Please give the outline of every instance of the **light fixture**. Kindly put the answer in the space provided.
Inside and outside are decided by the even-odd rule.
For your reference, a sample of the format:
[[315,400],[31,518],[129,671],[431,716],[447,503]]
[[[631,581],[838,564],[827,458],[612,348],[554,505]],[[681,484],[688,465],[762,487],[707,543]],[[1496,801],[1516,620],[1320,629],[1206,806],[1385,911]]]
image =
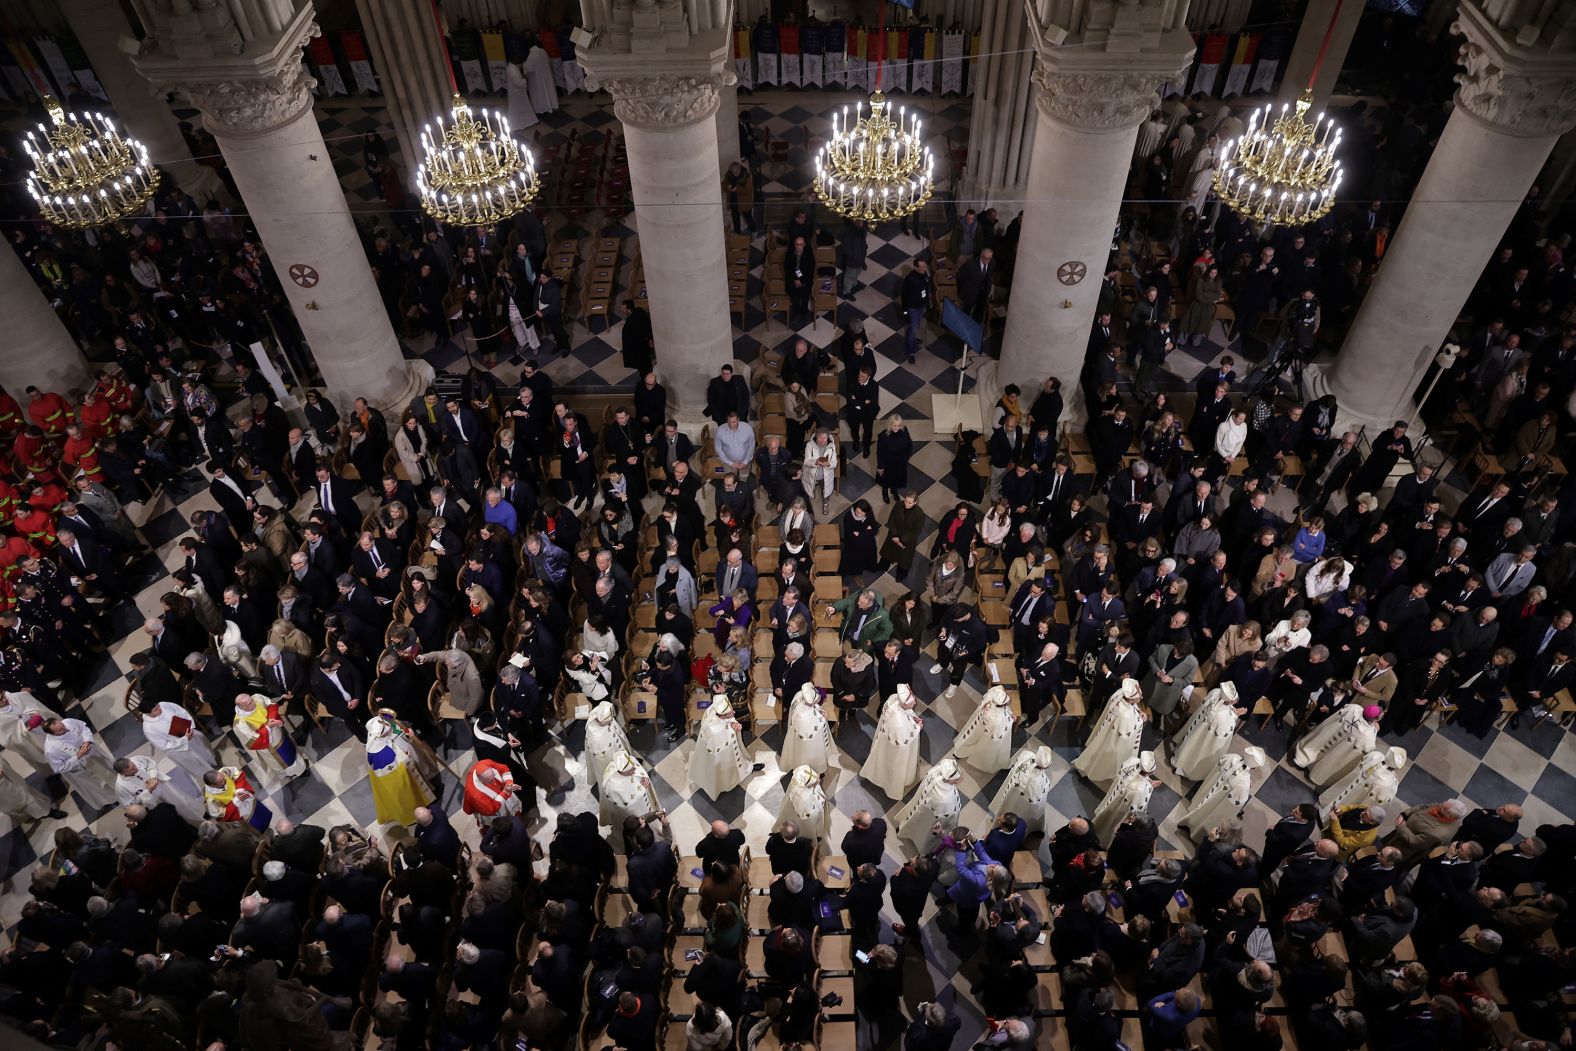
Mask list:
[[68,228],[82,229],[110,224],[143,209],[160,183],[160,172],[151,164],[146,147],[139,141],[123,136],[108,117],[97,113],[67,114],[56,98],[45,96],[44,101],[52,126],[38,125],[38,139],[31,130],[25,134],[22,145],[33,166],[25,182],[45,220]]
[[482,107],[477,115],[459,92],[435,0],[433,12],[450,77],[453,94],[449,123],[438,117],[436,131],[430,123],[424,127],[421,138],[423,158],[416,171],[416,187],[424,211],[433,218],[447,224],[467,226],[491,226],[514,216],[525,208],[540,190],[540,180],[531,151],[513,138],[505,115]]
[[1302,224],[1319,220],[1332,209],[1342,177],[1338,153],[1342,134],[1336,122],[1320,112],[1310,124],[1307,115],[1312,107],[1312,92],[1344,0],[1337,0],[1306,88],[1295,103],[1282,103],[1276,115],[1272,103],[1252,113],[1245,135],[1224,145],[1214,177],[1214,190],[1222,203],[1247,219],[1266,224]]
[[[901,106],[894,121],[889,113],[890,105],[880,88],[885,46],[876,72],[876,89],[869,101],[869,112],[866,116],[862,103],[856,104],[851,121],[847,106],[833,116],[832,134],[817,154],[814,190],[822,202],[845,218],[873,222],[902,218],[922,208],[933,193],[934,160],[930,149],[922,143],[922,123],[917,112],[911,115]],[[884,37],[885,4],[883,0],[879,30]]]

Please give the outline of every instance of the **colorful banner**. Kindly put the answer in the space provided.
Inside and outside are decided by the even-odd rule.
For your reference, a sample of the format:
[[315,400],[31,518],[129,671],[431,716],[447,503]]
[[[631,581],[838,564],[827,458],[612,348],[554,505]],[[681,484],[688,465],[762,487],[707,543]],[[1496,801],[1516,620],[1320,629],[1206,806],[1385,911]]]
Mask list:
[[755,80],[749,30],[738,26],[733,32],[734,44],[734,65],[738,88],[747,90],[754,88]]
[[968,35],[961,31],[948,31],[942,35],[941,66],[941,93],[946,94],[959,94],[963,91],[964,62],[963,58],[967,44]]
[[571,36],[566,35],[561,41],[562,60],[561,64],[565,86],[567,91],[579,91],[584,89],[585,81],[585,71],[578,61],[576,46]]
[[801,27],[800,34],[802,74],[802,81],[805,86],[821,86],[824,81],[824,64],[823,59],[826,41],[826,27],[820,24],[812,24]]
[[764,22],[760,22],[755,25],[753,43],[756,60],[756,79],[759,84],[776,84],[780,82],[779,61],[779,52],[780,46],[777,26]]
[[41,98],[46,95],[57,95],[58,91],[42,68],[38,64],[32,53],[24,41],[7,34],[5,40],[5,46],[17,64],[20,72],[24,78],[24,89],[18,95],[30,91]]
[[[544,29],[540,32],[538,40],[549,57],[551,67],[556,87],[562,91],[568,91],[568,83],[564,68],[563,51],[559,43],[559,38],[556,31],[551,29]],[[569,41],[566,35],[565,42]]]
[[1198,50],[1199,58],[1190,87],[1189,94],[1200,94],[1213,95],[1222,65],[1226,57],[1228,38],[1226,33],[1207,34]]
[[935,71],[938,43],[938,34],[934,31],[916,29],[910,32],[909,58],[912,67],[913,88],[915,92],[933,92],[935,83]]
[[365,94],[375,94],[380,92],[380,88],[363,41],[359,34],[352,31],[343,31],[340,35],[341,48],[351,69],[359,92]]
[[495,29],[482,31],[481,37],[483,53],[486,60],[488,75],[495,90],[502,90],[506,84],[505,74],[507,63],[503,34]]
[[62,54],[66,66],[71,72],[73,78],[82,92],[102,101],[108,101],[108,96],[93,70],[86,54],[74,38],[68,37],[56,41]]
[[36,37],[33,41],[34,47],[59,88],[58,96],[62,98],[71,94],[70,86],[76,82],[75,77],[60,48],[53,39],[45,37]]
[[779,55],[781,82],[785,85],[798,85],[802,84],[800,54],[800,28],[796,25],[782,25],[779,30]]
[[1246,92],[1249,75],[1253,68],[1261,34],[1253,33],[1239,34],[1233,53],[1222,94],[1223,99]]
[[333,52],[332,45],[326,37],[318,36],[310,40],[308,47],[308,53],[317,73],[319,94],[337,95],[345,95],[349,93]]
[[1282,29],[1272,29],[1262,35],[1257,52],[1257,62],[1246,93],[1273,92],[1276,79],[1285,56],[1290,39],[1290,35]]
[[847,26],[841,22],[833,22],[827,26],[823,61],[825,84],[846,84],[847,70]]
[[35,92],[28,78],[9,51],[0,51],[0,76],[4,79],[10,95],[20,99]]
[[905,30],[889,30],[886,35],[885,66],[884,78],[888,91],[909,92],[908,41],[909,31]]

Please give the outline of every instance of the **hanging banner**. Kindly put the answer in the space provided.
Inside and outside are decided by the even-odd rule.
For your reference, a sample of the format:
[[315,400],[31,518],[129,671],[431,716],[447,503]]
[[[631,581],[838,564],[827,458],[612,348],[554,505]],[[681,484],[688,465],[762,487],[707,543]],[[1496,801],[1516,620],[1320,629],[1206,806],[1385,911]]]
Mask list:
[[1256,63],[1250,83],[1247,89],[1248,94],[1273,91],[1275,83],[1285,56],[1290,36],[1283,30],[1273,29],[1263,34],[1257,50]]
[[358,91],[363,94],[375,94],[380,92],[380,88],[363,41],[359,34],[351,31],[341,31],[340,36],[341,48],[351,69]]
[[102,101],[108,101],[108,96],[93,70],[86,54],[74,38],[67,37],[57,41],[65,63],[80,90],[86,94]]
[[889,90],[907,93],[909,89],[909,70],[907,61],[909,31],[905,30],[889,30],[886,35],[885,64],[885,83],[889,86]]
[[337,96],[349,93],[328,39],[319,35],[309,41],[308,53],[315,68],[320,89],[319,93]]
[[970,36],[967,54],[967,66],[965,71],[967,78],[967,92],[971,95],[978,93],[974,82],[977,70],[981,68],[979,64],[980,51],[982,44],[982,35],[976,32]]
[[1227,34],[1207,34],[1198,50],[1199,58],[1190,87],[1189,94],[1199,94],[1214,95],[1216,82],[1225,59],[1228,39]]
[[495,90],[503,88],[506,83],[505,74],[507,63],[506,53],[502,33],[497,30],[484,30],[481,35],[483,53],[486,60],[488,73],[491,83],[495,86]]
[[9,94],[20,99],[24,99],[30,94],[35,94],[28,78],[8,50],[0,50],[0,75],[4,80],[9,90]]
[[484,70],[481,35],[473,26],[465,25],[450,30],[450,41],[452,58],[459,71],[463,93],[470,95],[486,93],[489,89]]
[[786,24],[779,27],[779,54],[781,82],[785,85],[793,85],[797,86],[801,84],[800,41],[800,27],[796,25]]
[[69,87],[77,81],[60,48],[53,39],[45,37],[37,37],[33,39],[34,46],[59,88],[58,97],[64,98],[74,93]]
[[824,77],[824,66],[823,57],[826,40],[826,26],[817,23],[802,26],[800,30],[802,81],[805,86],[822,86]]
[[950,31],[942,34],[941,61],[941,93],[946,94],[960,94],[963,88],[963,58],[967,36],[963,31]]
[[1245,33],[1239,35],[1235,46],[1222,93],[1223,99],[1242,94],[1246,91],[1249,75],[1253,68],[1261,34],[1253,33]]
[[527,58],[530,47],[526,37],[522,34],[505,29],[503,36],[506,60],[509,64],[516,64],[523,63]]
[[737,87],[748,90],[755,86],[755,80],[749,30],[742,27],[735,27],[733,34],[734,67],[737,80]]
[[539,33],[538,40],[549,58],[555,84],[561,91],[568,91],[568,80],[565,74],[564,66],[563,51],[559,44],[559,39],[555,30],[543,28]]
[[935,70],[939,35],[934,31],[920,30],[916,29],[910,33],[910,44],[909,55],[912,68],[913,88],[915,92],[933,92],[935,83]]
[[24,96],[28,90],[41,98],[46,95],[59,95],[58,91],[36,60],[25,42],[7,33],[4,44],[17,65],[19,72],[24,77],[23,90],[17,93]]
[[847,50],[847,26],[841,22],[833,22],[826,27],[826,32],[823,65],[826,84],[846,84]]
[[765,84],[776,84],[780,82],[779,61],[779,43],[778,28],[774,25],[763,21],[756,24],[753,41],[757,67],[757,82]]

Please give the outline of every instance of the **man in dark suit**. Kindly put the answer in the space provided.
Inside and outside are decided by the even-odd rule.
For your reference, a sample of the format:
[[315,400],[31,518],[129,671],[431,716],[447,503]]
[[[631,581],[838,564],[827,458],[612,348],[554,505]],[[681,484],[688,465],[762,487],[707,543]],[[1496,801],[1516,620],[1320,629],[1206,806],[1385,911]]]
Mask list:
[[457,445],[462,445],[468,448],[485,450],[487,439],[478,420],[470,408],[463,405],[460,397],[451,397],[445,400],[445,412],[439,419],[441,432]]
[[993,249],[983,248],[976,259],[961,267],[957,275],[958,289],[962,307],[972,317],[983,324],[986,320],[996,269],[993,263]]
[[1517,705],[1517,711],[1508,725],[1513,729],[1518,727],[1522,713],[1543,705],[1562,690],[1568,688],[1576,677],[1576,664],[1570,660],[1570,648],[1568,644],[1561,644],[1550,648],[1543,657],[1535,660],[1522,679],[1512,682],[1510,691]]
[[1319,816],[1317,805],[1305,802],[1294,807],[1288,815],[1280,820],[1266,832],[1265,843],[1260,862],[1260,871],[1267,877],[1277,869],[1282,861],[1305,842],[1317,826]]
[[116,604],[128,596],[107,553],[90,538],[79,535],[74,529],[62,526],[57,529],[57,547],[62,567],[85,582],[87,587],[104,595]]
[[260,956],[288,965],[294,962],[299,947],[302,923],[299,908],[289,901],[270,901],[254,893],[242,900],[240,918],[232,934],[231,944],[255,950]]
[[1060,648],[1056,642],[1047,643],[1035,655],[1021,654],[1017,661],[1024,724],[1032,728],[1047,704],[1053,701],[1060,707],[1065,698],[1066,688],[1062,679]]
[[311,693],[331,714],[345,722],[360,739],[365,739],[365,724],[367,719],[366,688],[359,671],[335,652],[326,652],[318,661],[311,674]]
[[880,865],[883,853],[887,827],[887,823],[884,818],[873,816],[868,810],[859,810],[851,816],[851,828],[841,841],[840,850],[854,868],[867,864]]
[[1027,654],[1030,649],[1030,641],[1034,636],[1036,623],[1041,617],[1054,615],[1056,603],[1055,597],[1050,591],[1044,578],[1030,578],[1020,585],[1009,606],[1014,644],[1020,653]]
[[774,694],[780,704],[789,704],[804,685],[811,681],[814,669],[812,661],[805,656],[803,645],[797,642],[789,644],[782,653],[773,659],[770,668],[770,678]]
[[230,523],[245,523],[250,521],[252,510],[256,505],[252,495],[256,486],[242,476],[230,474],[223,466],[215,466],[209,486],[209,492],[214,498]]
[[151,807],[135,804],[125,810],[130,837],[130,846],[146,855],[158,856],[175,862],[189,852],[196,838],[196,831],[180,815],[170,803],[164,802]]
[[749,419],[750,397],[748,385],[742,377],[735,375],[731,364],[723,364],[718,376],[709,381],[706,394],[705,415],[720,427],[725,422],[730,411],[737,413],[740,420]]
[[362,515],[356,504],[348,482],[333,475],[328,464],[320,464],[317,468],[315,489],[318,507],[330,521],[334,522],[344,534],[353,535],[360,530]]
[[300,655],[272,646],[265,646],[259,652],[258,679],[263,685],[266,694],[295,710],[306,695],[309,679],[307,669]]
[[362,532],[351,557],[352,571],[370,591],[381,597],[391,599],[397,597],[400,587],[400,577],[399,572],[403,559],[393,542],[369,532]]
[[1086,347],[1085,361],[1091,361],[1104,354],[1116,340],[1110,312],[1101,311],[1097,316],[1092,326]]

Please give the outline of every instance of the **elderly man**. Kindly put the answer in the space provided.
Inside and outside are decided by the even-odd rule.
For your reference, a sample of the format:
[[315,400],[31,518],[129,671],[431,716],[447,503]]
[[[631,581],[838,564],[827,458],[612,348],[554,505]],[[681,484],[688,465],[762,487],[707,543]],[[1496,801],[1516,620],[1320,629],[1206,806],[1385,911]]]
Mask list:
[[869,652],[875,652],[878,645],[892,636],[893,628],[889,615],[884,608],[884,598],[873,588],[863,590],[826,605],[827,615],[841,615],[843,619],[839,631],[839,638]]
[[1451,840],[1468,812],[1467,806],[1457,798],[1437,804],[1412,808],[1397,816],[1395,829],[1384,839],[1384,846],[1395,846],[1402,853],[1400,867],[1405,870],[1421,863],[1435,847],[1442,846]]

